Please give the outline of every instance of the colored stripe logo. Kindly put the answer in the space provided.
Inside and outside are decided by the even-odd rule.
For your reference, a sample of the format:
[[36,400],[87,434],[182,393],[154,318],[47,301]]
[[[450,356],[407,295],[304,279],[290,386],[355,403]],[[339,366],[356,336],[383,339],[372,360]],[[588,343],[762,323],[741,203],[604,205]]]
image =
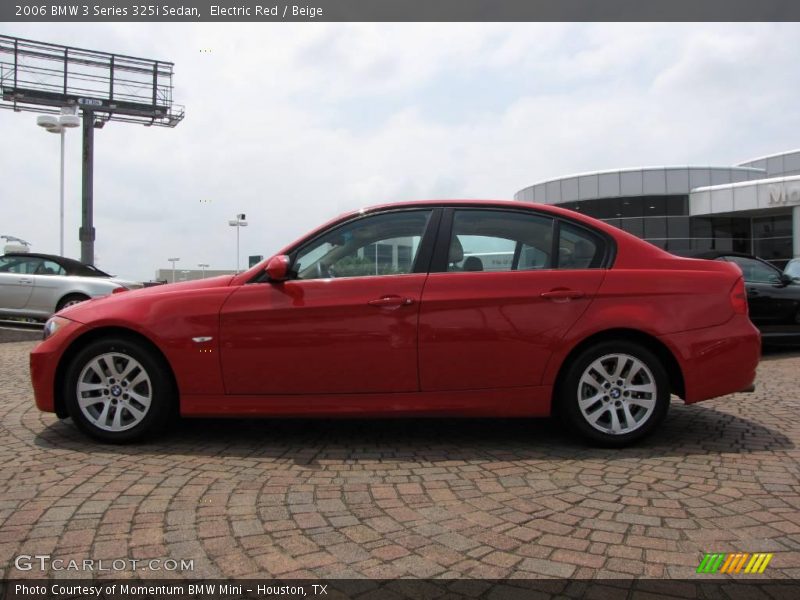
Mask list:
[[723,574],[760,574],[764,572],[774,555],[773,553],[706,553],[697,569],[696,573],[710,574],[714,574],[718,573]]

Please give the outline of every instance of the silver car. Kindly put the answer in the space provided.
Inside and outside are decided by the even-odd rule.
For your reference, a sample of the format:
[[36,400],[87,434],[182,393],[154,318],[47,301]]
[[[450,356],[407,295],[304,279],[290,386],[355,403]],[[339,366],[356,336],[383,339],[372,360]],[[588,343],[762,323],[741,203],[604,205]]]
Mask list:
[[33,253],[10,253],[0,256],[0,317],[11,316],[45,319],[64,307],[96,297],[108,295],[119,289],[132,289],[142,287],[141,283],[127,281],[116,278],[94,267],[75,260],[53,255]]

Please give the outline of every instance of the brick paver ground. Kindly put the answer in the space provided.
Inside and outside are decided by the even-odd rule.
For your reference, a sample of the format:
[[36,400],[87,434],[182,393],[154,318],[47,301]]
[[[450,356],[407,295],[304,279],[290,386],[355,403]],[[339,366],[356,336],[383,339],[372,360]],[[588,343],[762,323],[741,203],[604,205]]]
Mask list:
[[[547,420],[279,421],[185,421],[159,440],[143,445],[112,448],[88,441],[69,423],[34,409],[27,368],[27,354],[34,342],[0,343],[0,576],[42,576],[40,571],[17,572],[12,560],[20,554],[47,554],[60,559],[193,558],[195,570],[180,576],[377,577],[692,577],[703,552],[775,552],[769,569],[774,577],[800,577],[800,383],[800,354],[769,355],[760,367],[757,393],[725,397],[690,407],[675,402],[663,430],[639,446],[621,451],[586,448]],[[136,571],[142,577],[171,575]]]

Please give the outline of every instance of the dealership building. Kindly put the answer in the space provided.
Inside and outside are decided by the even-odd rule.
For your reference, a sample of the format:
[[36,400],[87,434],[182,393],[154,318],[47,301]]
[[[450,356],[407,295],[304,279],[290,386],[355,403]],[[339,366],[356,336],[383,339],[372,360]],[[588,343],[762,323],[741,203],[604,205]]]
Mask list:
[[677,166],[632,168],[584,173],[540,182],[525,188],[514,194],[517,201],[559,205],[605,221],[672,252],[683,254],[712,249],[750,253],[782,266],[788,259],[800,256],[800,149],[746,161],[735,166]]

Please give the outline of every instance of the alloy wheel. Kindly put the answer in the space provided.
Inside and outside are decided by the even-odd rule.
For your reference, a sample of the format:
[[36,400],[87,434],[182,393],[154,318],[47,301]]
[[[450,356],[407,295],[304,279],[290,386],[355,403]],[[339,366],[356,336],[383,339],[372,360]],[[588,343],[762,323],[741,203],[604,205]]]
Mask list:
[[601,432],[613,435],[623,435],[633,432],[646,423],[655,409],[658,393],[655,377],[645,363],[631,354],[616,353],[604,355],[593,361],[584,371],[579,381],[577,392],[579,409],[583,417],[589,425]]
[[121,432],[136,426],[144,419],[150,408],[153,395],[153,389],[149,375],[141,363],[129,355],[117,352],[108,352],[99,355],[88,361],[79,374],[76,388],[78,405],[82,413],[91,424],[105,431],[112,432]]

